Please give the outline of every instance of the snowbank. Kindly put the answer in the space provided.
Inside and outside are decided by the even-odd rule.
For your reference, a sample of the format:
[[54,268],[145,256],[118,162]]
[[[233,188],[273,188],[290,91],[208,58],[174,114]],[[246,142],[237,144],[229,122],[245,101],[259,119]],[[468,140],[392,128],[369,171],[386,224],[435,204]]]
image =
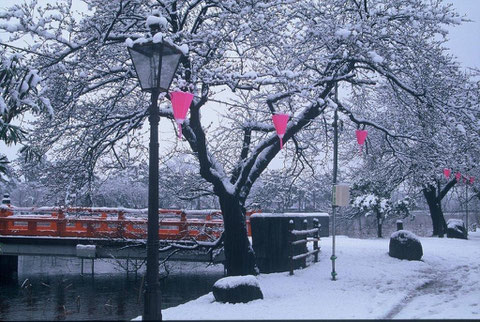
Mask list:
[[478,301],[480,290],[480,232],[470,233],[470,240],[439,238],[419,238],[424,248],[423,261],[402,261],[388,256],[388,247],[389,239],[357,239],[338,236],[336,243],[338,260],[336,260],[337,282],[330,279],[331,265],[331,238],[322,238],[320,259],[319,263],[311,264],[305,269],[295,271],[295,275],[289,277],[288,272],[261,275],[257,277],[265,299],[243,304],[216,303],[212,293],[203,296],[194,301],[161,311],[164,320],[223,320],[282,319],[356,319],[427,318],[431,319],[462,318],[478,319],[480,315],[480,305]]

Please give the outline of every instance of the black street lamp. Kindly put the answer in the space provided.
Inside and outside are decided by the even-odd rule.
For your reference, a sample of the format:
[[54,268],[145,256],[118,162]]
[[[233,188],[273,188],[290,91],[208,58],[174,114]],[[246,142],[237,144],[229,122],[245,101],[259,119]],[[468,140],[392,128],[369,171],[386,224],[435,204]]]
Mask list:
[[[144,310],[143,320],[161,320],[161,294],[159,284],[159,217],[158,213],[159,201],[159,154],[158,131],[159,118],[158,99],[160,92],[167,92],[177,69],[180,60],[182,56],[182,52],[173,46],[162,42],[155,42],[151,41],[134,44],[134,45],[128,48],[131,58],[143,91],[151,92],[151,104],[149,110],[150,136],[149,163],[148,219],[147,248],[147,263]],[[152,27],[152,36],[155,30]]]

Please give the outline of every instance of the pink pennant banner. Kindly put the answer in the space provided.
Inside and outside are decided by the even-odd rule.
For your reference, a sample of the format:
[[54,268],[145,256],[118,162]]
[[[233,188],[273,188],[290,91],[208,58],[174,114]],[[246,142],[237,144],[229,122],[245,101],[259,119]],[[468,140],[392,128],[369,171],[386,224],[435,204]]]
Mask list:
[[455,179],[456,177],[457,182],[460,182],[461,174],[460,172],[456,172],[455,175]]
[[449,178],[451,174],[451,170],[447,168],[444,168],[443,171],[443,173],[447,180],[448,178],[449,180]]
[[185,120],[188,110],[192,102],[194,95],[187,92],[178,91],[172,92],[170,94],[173,111],[174,117],[176,122],[178,126],[178,137],[181,138],[182,136],[182,125]]
[[280,140],[280,149],[283,149],[283,138],[286,131],[287,126],[289,118],[288,114],[279,113],[277,114],[272,115],[272,119],[278,136]]
[[362,148],[364,144],[368,134],[367,130],[356,130],[355,132],[357,140],[357,142],[359,145],[360,153],[362,152]]
[[472,175],[469,179],[469,183],[472,184],[473,184],[475,179]]

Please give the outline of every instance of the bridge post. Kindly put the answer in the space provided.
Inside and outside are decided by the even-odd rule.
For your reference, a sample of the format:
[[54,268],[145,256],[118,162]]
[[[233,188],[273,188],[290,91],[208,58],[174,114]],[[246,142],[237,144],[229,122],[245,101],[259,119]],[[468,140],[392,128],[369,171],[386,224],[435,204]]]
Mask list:
[[0,255],[0,283],[7,283],[15,281],[17,279],[18,271],[18,256],[4,255]]

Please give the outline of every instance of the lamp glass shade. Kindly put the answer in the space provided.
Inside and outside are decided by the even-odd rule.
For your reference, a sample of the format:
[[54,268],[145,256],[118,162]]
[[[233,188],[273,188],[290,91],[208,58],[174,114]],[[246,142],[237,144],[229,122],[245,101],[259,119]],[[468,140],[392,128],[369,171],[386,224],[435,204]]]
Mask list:
[[147,91],[151,91],[155,89],[166,92],[170,86],[178,66],[182,53],[174,47],[163,43],[158,43],[149,42],[145,43],[140,43],[128,48],[136,72],[139,79],[142,90]]

